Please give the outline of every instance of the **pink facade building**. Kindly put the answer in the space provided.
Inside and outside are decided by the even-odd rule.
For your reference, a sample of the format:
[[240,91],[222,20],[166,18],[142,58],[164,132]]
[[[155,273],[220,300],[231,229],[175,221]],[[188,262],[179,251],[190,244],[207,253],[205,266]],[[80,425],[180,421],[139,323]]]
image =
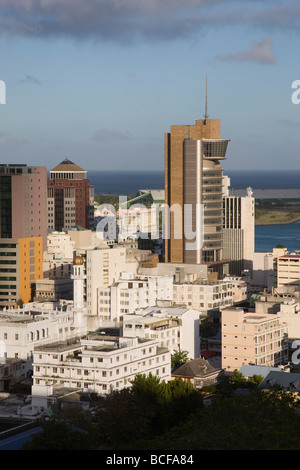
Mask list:
[[47,225],[47,168],[43,166],[28,166],[24,164],[1,164],[0,170],[0,238],[18,238],[43,237],[43,248],[46,249]]

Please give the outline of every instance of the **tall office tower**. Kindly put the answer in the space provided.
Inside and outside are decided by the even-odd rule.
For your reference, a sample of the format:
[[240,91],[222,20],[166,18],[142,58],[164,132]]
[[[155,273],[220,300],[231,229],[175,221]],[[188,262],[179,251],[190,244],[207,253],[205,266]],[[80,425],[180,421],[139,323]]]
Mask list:
[[[207,119],[207,112],[204,120],[197,120],[194,125],[172,125],[169,133],[165,133],[165,197],[166,209],[169,213],[169,228],[167,222],[167,213],[165,217],[165,262],[176,263],[200,264],[207,263],[213,265],[222,262],[222,200],[223,170],[219,162],[225,159],[228,141],[220,138],[220,120]],[[191,238],[191,232],[201,232],[201,225],[203,229],[203,240],[196,240]],[[203,213],[199,212],[196,208],[203,208]],[[180,221],[180,212],[182,216]]]
[[71,229],[73,226],[78,225],[87,229],[93,228],[94,218],[94,187],[90,185],[90,181],[87,178],[87,171],[83,169],[71,161],[66,159],[50,171],[50,179],[48,179],[48,231],[59,231]]
[[248,270],[252,276],[253,270],[253,262],[255,247],[255,204],[251,188],[247,188],[247,195],[243,197],[237,196],[224,195],[223,200],[223,257],[231,260],[230,266],[231,274],[240,276],[244,270]]
[[0,238],[16,238],[43,237],[43,244],[45,249],[47,245],[47,194],[46,190],[47,180],[47,171],[46,167],[36,166],[28,166],[25,164],[0,164]]

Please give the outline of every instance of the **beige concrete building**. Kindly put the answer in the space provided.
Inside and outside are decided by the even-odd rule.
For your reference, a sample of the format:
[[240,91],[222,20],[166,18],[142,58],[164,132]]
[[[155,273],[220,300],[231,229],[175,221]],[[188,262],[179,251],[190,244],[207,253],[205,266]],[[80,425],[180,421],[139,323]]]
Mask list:
[[277,257],[275,261],[276,265],[276,269],[273,271],[276,275],[276,286],[279,287],[286,285],[293,286],[297,287],[300,291],[300,254],[298,253],[296,254],[286,254]]
[[[172,263],[191,263],[200,264],[204,262],[212,264],[220,263],[222,259],[222,206],[223,172],[220,162],[225,159],[228,141],[220,138],[220,120],[205,119],[196,121],[195,125],[172,125],[169,133],[165,133],[165,203],[169,213],[165,215],[165,261]],[[196,241],[185,235],[183,220],[187,221],[195,233],[200,233],[199,222],[200,218],[204,228],[204,244],[197,239],[193,249],[190,244]],[[192,214],[183,210],[189,206],[193,208]],[[202,205],[204,213],[199,214],[197,210]],[[170,224],[166,223],[169,219]]]
[[277,315],[252,313],[245,313],[242,308],[227,308],[222,311],[222,367],[228,371],[239,370],[242,365],[251,364],[257,365],[274,366],[287,363],[288,359],[287,326]]
[[73,282],[71,279],[63,278],[44,278],[36,280],[35,284],[34,301],[49,300],[61,300],[59,299],[69,300],[73,299]]
[[229,306],[233,304],[233,286],[231,281],[220,281],[210,282],[201,280],[188,283],[174,283],[173,292],[173,296],[175,304],[183,304],[191,308],[204,312],[211,310]]
[[67,233],[63,232],[58,232],[54,231],[54,232],[48,234],[47,239],[47,249],[43,255],[43,274],[45,278],[70,278],[71,273],[74,254],[75,247],[75,243]]

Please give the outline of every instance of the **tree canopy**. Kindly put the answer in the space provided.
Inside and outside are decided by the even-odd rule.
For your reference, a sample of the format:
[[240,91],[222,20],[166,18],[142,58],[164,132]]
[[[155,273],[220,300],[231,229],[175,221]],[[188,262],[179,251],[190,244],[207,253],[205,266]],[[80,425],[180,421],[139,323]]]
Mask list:
[[214,386],[212,399],[209,404],[204,405],[202,393],[194,389],[190,383],[178,378],[169,382],[161,381],[156,375],[137,375],[129,388],[112,392],[106,396],[96,397],[92,413],[81,410],[70,412],[58,412],[53,420],[44,424],[44,432],[34,436],[24,448],[32,450],[38,449],[135,450],[284,450],[300,450],[300,429],[299,396],[276,389],[266,391],[258,387],[263,377],[257,376],[247,379],[236,371],[231,377],[226,377],[221,383]]

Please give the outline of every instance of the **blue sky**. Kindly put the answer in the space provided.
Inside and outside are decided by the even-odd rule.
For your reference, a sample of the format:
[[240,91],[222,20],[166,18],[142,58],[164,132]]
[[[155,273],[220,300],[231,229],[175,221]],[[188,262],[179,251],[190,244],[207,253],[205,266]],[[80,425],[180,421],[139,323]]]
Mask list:
[[0,79],[6,83],[6,104],[0,104],[0,149],[3,163],[43,164],[50,169],[66,157],[89,170],[162,170],[164,166],[164,133],[168,132],[171,124],[192,124],[203,117],[205,106],[205,81],[208,76],[208,113],[210,118],[221,119],[221,137],[231,139],[224,169],[299,169],[300,106],[292,103],[292,82],[300,79],[299,33],[300,29],[300,7],[298,1],[257,0],[251,1],[197,0],[0,0]]

